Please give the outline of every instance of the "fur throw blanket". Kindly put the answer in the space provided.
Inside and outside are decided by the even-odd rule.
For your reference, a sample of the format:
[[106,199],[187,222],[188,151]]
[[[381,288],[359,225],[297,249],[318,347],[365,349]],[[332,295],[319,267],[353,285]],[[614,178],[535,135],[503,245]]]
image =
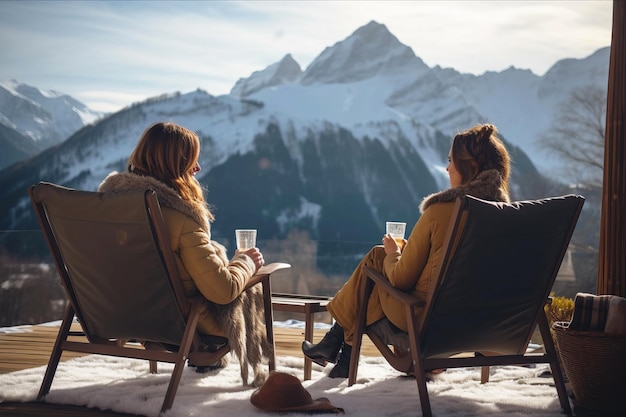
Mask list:
[[503,202],[510,202],[510,198],[503,186],[503,182],[501,174],[496,169],[492,169],[480,173],[475,179],[464,185],[454,188],[450,188],[440,192],[432,194],[424,198],[420,206],[420,212],[424,212],[427,208],[436,203],[455,201],[459,196],[470,195],[485,200]]
[[[267,339],[264,320],[264,309],[262,289],[258,284],[245,291],[231,303],[225,305],[217,304],[207,300],[206,305],[211,314],[222,328],[226,329],[230,347],[239,360],[243,384],[248,386],[249,367],[253,368],[254,374],[252,385],[258,387],[264,382],[267,376],[263,369],[262,363],[266,361],[271,357],[273,348]],[[200,213],[180,197],[178,193],[172,188],[152,177],[139,175],[128,172],[113,172],[98,186],[98,191],[108,193],[117,193],[151,189],[155,191],[159,202],[162,207],[167,207],[187,215],[200,225],[210,235],[210,222],[204,214]],[[225,264],[232,264],[241,263],[249,269],[253,268],[252,260],[246,255],[238,253],[229,261],[226,248],[219,243],[211,240],[210,244]]]

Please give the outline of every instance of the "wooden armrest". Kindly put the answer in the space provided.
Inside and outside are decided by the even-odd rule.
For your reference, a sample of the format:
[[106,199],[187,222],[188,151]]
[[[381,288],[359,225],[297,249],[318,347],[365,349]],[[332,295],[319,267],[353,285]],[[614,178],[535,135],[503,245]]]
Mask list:
[[248,282],[245,287],[246,289],[251,287],[263,281],[268,278],[271,274],[279,270],[291,268],[291,264],[285,263],[275,262],[277,263],[272,263],[262,266],[252,278]]
[[393,297],[402,303],[408,305],[413,305],[417,306],[426,304],[425,302],[410,294],[406,292],[400,290],[392,286],[388,279],[381,273],[369,267],[365,266],[364,265],[364,269],[369,279],[370,279],[385,290]]
[[263,266],[258,270],[256,275],[254,276],[261,275],[269,275],[279,270],[291,268],[291,265],[287,263],[275,262],[276,263],[271,263]]

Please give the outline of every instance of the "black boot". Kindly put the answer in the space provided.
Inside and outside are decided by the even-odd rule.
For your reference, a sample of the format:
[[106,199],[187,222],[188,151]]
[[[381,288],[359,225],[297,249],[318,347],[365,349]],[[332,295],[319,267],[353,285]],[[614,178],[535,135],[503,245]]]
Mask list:
[[307,341],[302,342],[302,350],[305,356],[306,356],[314,362],[325,367],[328,362],[335,363],[337,362],[337,357],[343,343],[343,338],[344,332],[342,327],[336,322],[335,322],[329,331],[318,344],[313,344]]
[[329,374],[329,378],[348,378],[349,374],[349,370],[352,351],[352,346],[344,343],[341,350],[337,364],[333,368]]

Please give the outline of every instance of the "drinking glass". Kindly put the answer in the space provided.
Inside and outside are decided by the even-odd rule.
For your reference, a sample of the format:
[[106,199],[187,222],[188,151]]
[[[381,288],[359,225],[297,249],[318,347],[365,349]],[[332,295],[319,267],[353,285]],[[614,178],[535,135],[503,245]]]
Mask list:
[[235,229],[236,241],[236,245],[238,250],[245,250],[256,247],[256,243],[257,229]]
[[403,247],[404,243],[404,239],[406,227],[406,223],[402,222],[397,222],[387,221],[386,224],[386,233],[391,235],[401,248]]

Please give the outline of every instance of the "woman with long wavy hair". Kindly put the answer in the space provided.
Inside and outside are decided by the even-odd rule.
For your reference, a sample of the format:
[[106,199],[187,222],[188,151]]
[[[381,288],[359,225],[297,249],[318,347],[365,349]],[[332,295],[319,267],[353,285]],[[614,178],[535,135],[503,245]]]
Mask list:
[[247,366],[252,366],[255,371],[254,385],[259,385],[265,377],[260,368],[261,361],[269,356],[271,346],[266,339],[261,293],[256,285],[244,291],[246,285],[250,279],[264,263],[263,256],[258,247],[236,252],[232,259],[228,259],[225,247],[211,239],[211,223],[215,219],[204,197],[203,190],[195,175],[201,170],[198,160],[200,151],[200,141],[197,134],[175,123],[161,122],[149,126],[143,133],[129,158],[125,172],[111,172],[99,187],[99,192],[116,193],[150,189],[156,192],[169,233],[171,245],[186,293],[190,296],[202,295],[206,301],[202,304],[198,328],[205,335],[226,337],[241,363],[242,377],[247,384]]

